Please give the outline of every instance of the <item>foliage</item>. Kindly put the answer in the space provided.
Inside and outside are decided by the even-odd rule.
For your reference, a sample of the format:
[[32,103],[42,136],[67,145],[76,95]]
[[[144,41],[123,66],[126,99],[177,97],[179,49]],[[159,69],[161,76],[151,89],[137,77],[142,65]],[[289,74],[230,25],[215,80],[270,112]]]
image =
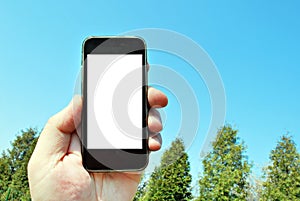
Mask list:
[[[263,201],[276,200],[300,200],[300,154],[297,152],[295,143],[290,136],[282,136],[275,149],[271,151],[270,158],[270,165],[265,168],[264,183],[260,179],[254,178],[250,186],[249,179],[251,167],[245,154],[246,148],[243,142],[240,142],[237,136],[238,132],[227,125],[218,131],[218,135],[217,139],[213,144],[213,150],[203,159],[203,171],[200,177],[199,184],[199,191],[200,195],[196,201],[211,200],[258,200],[258,198]],[[166,201],[176,200],[183,201],[192,199],[191,188],[191,183],[190,166],[182,139],[176,139],[168,150],[164,152],[161,161],[160,166],[156,167],[148,181],[144,176],[138,188],[134,201]],[[27,176],[27,165],[37,141],[37,131],[30,128],[20,133],[12,143],[12,148],[2,152],[0,159],[0,200],[30,200],[30,195]]]
[[240,143],[237,137],[237,130],[232,129],[229,125],[219,129],[217,139],[213,144],[213,150],[205,157],[203,161],[203,165],[204,171],[200,178],[199,183],[199,191],[200,195],[197,200],[201,201],[214,200],[246,200],[249,191],[249,186],[248,177],[250,173],[251,165],[248,163],[247,158],[244,154],[246,148],[243,143]]
[[143,176],[141,179],[141,181],[139,185],[135,196],[133,200],[133,201],[137,201],[142,200],[142,199],[145,195],[146,191],[147,181],[145,181],[145,177]]
[[154,172],[151,175],[146,188],[146,194],[139,200],[148,201],[158,201],[156,200],[165,201],[179,200],[181,201],[192,200],[191,188],[191,184],[190,165],[188,160],[188,156],[184,149],[184,145],[181,139],[177,138],[174,142],[173,140],[171,147],[166,151],[164,153],[162,157],[160,166],[155,168]]
[[12,148],[7,150],[2,153],[0,160],[0,199],[5,201],[6,197],[10,200],[30,200],[30,195],[27,176],[27,165],[31,155],[33,151],[37,140],[36,136],[38,132],[34,129],[31,128],[21,132],[12,143]]
[[271,163],[270,165],[266,167],[265,174],[266,181],[263,183],[263,187],[261,199],[262,201],[273,200],[300,200],[300,154],[297,152],[295,143],[290,136],[282,136],[275,149],[271,151],[270,157]]

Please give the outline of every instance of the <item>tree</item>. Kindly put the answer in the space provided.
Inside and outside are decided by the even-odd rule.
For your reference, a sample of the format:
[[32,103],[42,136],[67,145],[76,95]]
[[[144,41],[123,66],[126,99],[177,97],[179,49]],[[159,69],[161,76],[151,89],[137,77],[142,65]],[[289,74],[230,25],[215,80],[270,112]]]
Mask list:
[[265,168],[265,176],[266,180],[263,184],[263,187],[261,199],[262,201],[273,200],[300,200],[300,154],[296,151],[296,146],[291,136],[284,135],[278,142],[276,148],[270,152],[270,156],[271,164]]
[[243,142],[239,142],[237,135],[238,131],[233,129],[230,125],[222,127],[218,132],[217,139],[213,143],[213,150],[209,153],[205,157],[202,163],[204,169],[203,173],[200,177],[199,184],[199,192],[200,194],[197,200],[201,201],[214,200],[246,200],[249,188],[249,183],[247,179],[250,173],[251,166],[248,162],[245,152],[246,148]]
[[192,199],[191,188],[191,184],[190,165],[188,160],[188,156],[184,149],[184,145],[181,139],[177,138],[174,142],[173,140],[171,147],[166,151],[164,153],[162,157],[160,166],[155,168],[154,172],[151,175],[146,188],[146,192],[145,196],[139,199],[145,201],[158,201],[156,200],[165,201],[178,201],[186,201]]
[[4,194],[8,190],[8,186],[10,185],[12,178],[10,177],[12,177],[10,173],[10,163],[9,158],[6,153],[6,152],[3,151],[0,160],[0,196]]
[[0,186],[1,200],[4,200],[7,196],[11,201],[15,198],[19,200],[30,200],[30,195],[28,182],[27,175],[27,165],[31,155],[34,149],[37,139],[36,134],[37,136],[37,131],[31,128],[21,132],[12,143],[12,148],[7,150],[2,153],[0,160],[0,171],[1,175],[0,180]]
[[142,177],[139,185],[135,196],[133,200],[134,201],[138,201],[142,200],[145,195],[146,191],[147,181],[145,181],[145,179],[144,174]]

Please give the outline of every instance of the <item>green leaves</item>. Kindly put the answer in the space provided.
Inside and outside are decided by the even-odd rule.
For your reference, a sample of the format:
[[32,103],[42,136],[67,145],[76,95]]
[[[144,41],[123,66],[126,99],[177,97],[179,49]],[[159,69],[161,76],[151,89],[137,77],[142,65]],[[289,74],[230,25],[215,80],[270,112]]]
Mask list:
[[262,194],[261,201],[276,200],[300,200],[300,154],[296,151],[296,146],[291,136],[284,135],[278,142],[276,148],[272,150],[270,155],[270,159],[271,165],[267,166],[264,175],[266,180],[263,184]]
[[217,140],[213,142],[213,150],[204,158],[203,162],[203,166],[204,170],[200,178],[199,182],[199,186],[200,194],[198,199],[199,201],[214,200],[246,200],[248,194],[249,184],[247,180],[250,173],[251,166],[248,162],[245,153],[246,148],[244,144],[238,140],[237,135],[237,130],[232,129],[230,126],[225,126],[219,130]]
[[[196,200],[200,201],[215,200],[258,200],[258,198],[263,201],[278,200],[300,200],[300,156],[295,144],[291,136],[282,136],[275,148],[270,153],[270,164],[264,168],[264,182],[251,188],[248,179],[251,168],[246,155],[246,147],[242,141],[237,137],[238,131],[231,128],[228,124],[219,130],[217,139],[213,144],[213,149],[203,160],[203,171],[201,174],[199,182],[199,196]],[[188,160],[188,156],[185,150],[183,141],[180,139],[176,139],[168,150],[166,150],[162,157],[160,166],[156,167],[149,179],[144,177],[139,187],[134,201],[162,201],[166,200],[187,201],[192,199],[191,186],[190,164]],[[12,143],[12,148],[3,152],[0,157],[0,200],[30,200],[30,195],[27,177],[27,164],[36,144],[37,138],[37,131],[33,129],[28,129],[21,132]],[[254,190],[257,194],[251,199],[249,194],[250,190]]]
[[138,200],[147,201],[165,201],[163,200],[170,201],[175,200],[186,201],[192,199],[191,186],[190,187],[192,178],[189,172],[190,170],[190,165],[188,161],[188,156],[184,149],[184,145],[182,139],[176,139],[172,144],[170,148],[164,153],[162,157],[160,166],[155,168],[154,172],[151,175],[147,186],[145,195]]
[[0,160],[0,200],[30,200],[30,195],[27,176],[27,165],[31,155],[33,151],[37,140],[36,135],[37,131],[31,128],[24,131],[22,131],[12,143],[12,148],[2,153]]

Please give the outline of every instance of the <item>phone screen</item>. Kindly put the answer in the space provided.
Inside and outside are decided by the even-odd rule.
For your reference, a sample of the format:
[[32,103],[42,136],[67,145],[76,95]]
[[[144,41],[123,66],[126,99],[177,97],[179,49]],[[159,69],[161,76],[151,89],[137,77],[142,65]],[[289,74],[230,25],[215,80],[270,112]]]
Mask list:
[[87,149],[142,149],[142,124],[143,120],[142,113],[142,76],[143,54],[88,54],[87,57],[87,112]]

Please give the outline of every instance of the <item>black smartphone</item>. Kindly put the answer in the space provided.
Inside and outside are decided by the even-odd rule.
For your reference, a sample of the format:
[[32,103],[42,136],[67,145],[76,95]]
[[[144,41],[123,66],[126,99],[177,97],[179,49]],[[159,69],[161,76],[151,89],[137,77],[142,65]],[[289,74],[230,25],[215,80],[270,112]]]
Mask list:
[[83,42],[82,53],[83,68],[82,81],[83,98],[82,125],[81,135],[82,147],[83,164],[86,169],[91,172],[132,171],[139,171],[144,169],[148,163],[148,140],[147,117],[148,110],[147,91],[146,46],[144,40],[138,37],[89,37]]

